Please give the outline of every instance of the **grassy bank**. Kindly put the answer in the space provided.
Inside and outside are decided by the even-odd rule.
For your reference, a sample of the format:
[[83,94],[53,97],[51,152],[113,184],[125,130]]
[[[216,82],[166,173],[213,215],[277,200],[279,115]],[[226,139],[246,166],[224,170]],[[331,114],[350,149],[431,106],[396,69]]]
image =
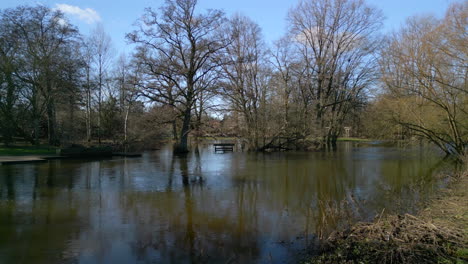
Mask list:
[[422,209],[417,215],[394,215],[380,216],[370,223],[358,223],[348,230],[334,233],[325,241],[321,254],[305,263],[446,263],[468,263],[468,169],[452,178],[449,188],[442,191],[427,204],[426,208]]
[[28,146],[6,147],[2,147],[4,146],[0,147],[0,156],[18,156],[39,155],[52,155],[56,154],[56,150],[54,147],[44,146]]

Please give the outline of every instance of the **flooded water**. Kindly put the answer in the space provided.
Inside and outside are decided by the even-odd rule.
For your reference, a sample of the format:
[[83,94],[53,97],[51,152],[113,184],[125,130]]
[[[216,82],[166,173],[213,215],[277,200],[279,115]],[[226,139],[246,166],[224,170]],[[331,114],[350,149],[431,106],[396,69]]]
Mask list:
[[45,163],[0,166],[0,263],[90,263],[293,263],[302,257],[305,248],[314,244],[318,238],[357,220],[368,220],[382,212],[411,212],[442,184],[433,177],[435,171],[446,165],[432,149],[420,148],[358,147],[350,143],[339,145],[338,152],[322,153],[235,153],[215,154],[212,146],[206,146],[184,157],[173,156],[169,149],[144,153],[143,158],[119,158],[104,160],[58,160]]

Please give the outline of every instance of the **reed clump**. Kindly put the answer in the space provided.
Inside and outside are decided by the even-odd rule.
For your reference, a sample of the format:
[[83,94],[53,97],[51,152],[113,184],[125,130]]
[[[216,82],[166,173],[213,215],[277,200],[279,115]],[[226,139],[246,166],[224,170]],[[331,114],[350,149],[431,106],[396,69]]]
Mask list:
[[463,231],[453,228],[449,228],[442,226],[438,226],[412,215],[406,214],[405,215],[389,216],[370,223],[360,223],[345,231],[333,233],[328,239],[321,255],[313,260],[312,263],[445,263],[457,263],[457,261],[468,261],[468,255],[462,250],[467,248],[466,238]]
[[466,168],[453,177],[449,187],[432,200],[425,209],[421,210],[416,216],[408,214],[400,215],[385,215],[381,214],[371,223],[358,223],[344,231],[334,231],[324,242],[320,254],[312,259],[307,263],[377,263],[381,264],[396,263],[468,263],[468,191],[468,170]]

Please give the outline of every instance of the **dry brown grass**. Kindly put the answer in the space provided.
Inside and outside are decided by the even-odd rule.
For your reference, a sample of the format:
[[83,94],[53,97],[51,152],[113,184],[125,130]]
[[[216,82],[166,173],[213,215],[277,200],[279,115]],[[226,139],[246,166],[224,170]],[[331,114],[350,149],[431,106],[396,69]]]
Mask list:
[[381,215],[370,223],[358,223],[348,230],[343,232],[335,232],[327,239],[322,254],[311,261],[313,263],[449,263],[468,263],[468,157],[465,161],[465,169],[451,177],[449,187],[441,192],[416,216],[407,214],[403,215]]
[[462,229],[468,238],[468,171],[466,171],[458,178],[452,180],[451,187],[441,191],[439,195],[423,210],[419,213],[422,219],[432,222],[437,225],[442,225],[455,228]]

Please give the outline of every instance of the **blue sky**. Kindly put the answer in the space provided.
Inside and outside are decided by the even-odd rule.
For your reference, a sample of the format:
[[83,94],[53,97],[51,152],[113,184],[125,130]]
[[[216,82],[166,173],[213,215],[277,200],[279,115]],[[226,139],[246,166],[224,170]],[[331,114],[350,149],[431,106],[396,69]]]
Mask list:
[[[96,23],[102,23],[107,33],[111,36],[116,53],[131,51],[131,47],[127,45],[124,36],[133,29],[132,25],[143,13],[144,7],[160,7],[165,0],[37,0],[1,0],[0,9],[12,7],[22,4],[34,5],[39,3],[53,8],[61,4],[69,11],[67,15],[72,23],[78,26],[82,34],[87,34],[94,28]],[[255,21],[261,26],[265,39],[270,43],[283,35],[286,30],[286,17],[289,9],[296,4],[298,0],[199,0],[199,10],[211,8],[224,10],[228,15],[239,13],[246,15]],[[368,3],[382,10],[386,18],[383,29],[384,33],[396,29],[404,22],[406,18],[413,15],[432,14],[441,17],[449,5],[457,0],[367,0]]]

